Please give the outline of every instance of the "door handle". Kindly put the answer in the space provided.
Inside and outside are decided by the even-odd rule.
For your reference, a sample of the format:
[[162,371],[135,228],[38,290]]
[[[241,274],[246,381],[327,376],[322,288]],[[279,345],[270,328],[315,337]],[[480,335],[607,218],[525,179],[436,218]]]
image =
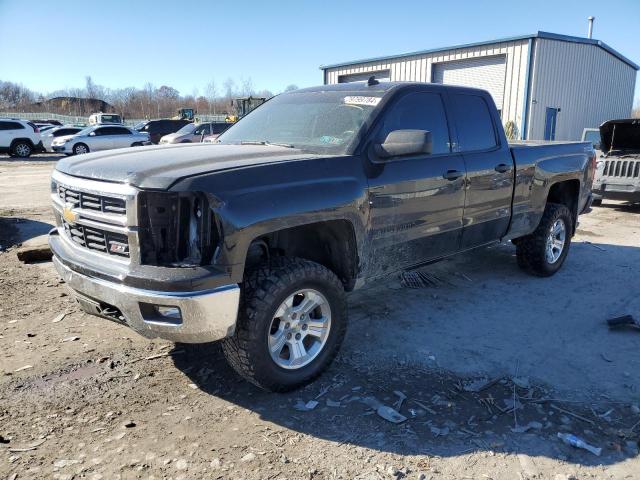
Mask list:
[[511,170],[511,165],[510,165],[502,163],[495,166],[495,171],[501,173],[505,173]]
[[443,178],[449,180],[449,181],[453,181],[464,176],[464,172],[463,172],[456,170],[448,170],[447,172],[443,174]]

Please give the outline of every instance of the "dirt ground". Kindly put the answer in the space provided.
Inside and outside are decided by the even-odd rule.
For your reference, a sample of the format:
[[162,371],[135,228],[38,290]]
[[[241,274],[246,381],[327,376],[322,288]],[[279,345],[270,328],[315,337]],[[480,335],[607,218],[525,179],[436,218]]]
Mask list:
[[[124,327],[80,312],[50,263],[22,264],[16,258],[14,244],[47,232],[51,223],[48,178],[56,157],[37,156],[28,161],[0,160],[0,478],[114,479],[154,478],[193,479],[500,479],[639,478],[638,442],[640,431],[640,331],[608,331],[605,319],[625,313],[640,317],[640,208],[610,202],[583,217],[566,264],[554,278],[529,278],[518,269],[510,243],[440,263],[425,269],[434,285],[410,290],[395,277],[350,295],[350,327],[343,349],[329,371],[308,387],[289,394],[267,394],[243,382],[226,365],[217,344],[196,347],[146,340]],[[395,407],[408,419],[399,425],[385,421],[370,407],[378,402]],[[572,433],[602,450],[601,456],[563,444],[557,433]],[[308,411],[300,405],[315,400],[319,404]]]

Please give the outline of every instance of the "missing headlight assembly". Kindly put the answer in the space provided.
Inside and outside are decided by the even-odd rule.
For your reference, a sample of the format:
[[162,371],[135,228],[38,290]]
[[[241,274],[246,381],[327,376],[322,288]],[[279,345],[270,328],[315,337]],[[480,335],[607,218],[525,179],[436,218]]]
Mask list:
[[141,258],[142,264],[172,267],[184,267],[205,265],[210,263],[220,238],[217,225],[206,195],[198,192],[140,192],[139,215]]

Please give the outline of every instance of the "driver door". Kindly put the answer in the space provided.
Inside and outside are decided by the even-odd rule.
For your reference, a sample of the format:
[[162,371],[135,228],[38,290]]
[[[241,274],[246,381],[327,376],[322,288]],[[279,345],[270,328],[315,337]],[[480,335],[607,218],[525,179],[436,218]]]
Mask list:
[[390,131],[408,129],[428,130],[432,135],[432,153],[393,158],[371,163],[369,170],[369,199],[371,222],[370,238],[375,258],[372,262],[372,276],[413,266],[456,252],[460,249],[465,192],[464,188],[466,175],[465,163],[461,155],[453,152],[449,124],[446,114],[443,97],[440,93],[423,90],[406,93],[396,100],[384,114],[384,120],[373,141],[380,144]]

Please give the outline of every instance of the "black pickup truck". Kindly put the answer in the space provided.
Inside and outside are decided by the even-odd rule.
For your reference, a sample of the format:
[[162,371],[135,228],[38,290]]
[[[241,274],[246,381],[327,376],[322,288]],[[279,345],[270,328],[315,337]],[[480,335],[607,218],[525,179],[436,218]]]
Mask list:
[[52,176],[51,195],[58,226],[49,235],[55,266],[86,311],[127,325],[148,338],[159,337],[189,344],[221,340],[230,364],[247,379],[267,390],[281,391],[301,386],[319,375],[337,353],[347,326],[346,293],[382,276],[423,265],[457,253],[507,240],[515,244],[519,266],[534,275],[547,276],[556,273],[566,258],[579,215],[590,208],[595,155],[588,142],[508,145],[493,101],[486,91],[420,83],[380,83],[373,81],[304,89],[271,98],[220,136],[218,144],[192,144],[115,150],[60,160]]

